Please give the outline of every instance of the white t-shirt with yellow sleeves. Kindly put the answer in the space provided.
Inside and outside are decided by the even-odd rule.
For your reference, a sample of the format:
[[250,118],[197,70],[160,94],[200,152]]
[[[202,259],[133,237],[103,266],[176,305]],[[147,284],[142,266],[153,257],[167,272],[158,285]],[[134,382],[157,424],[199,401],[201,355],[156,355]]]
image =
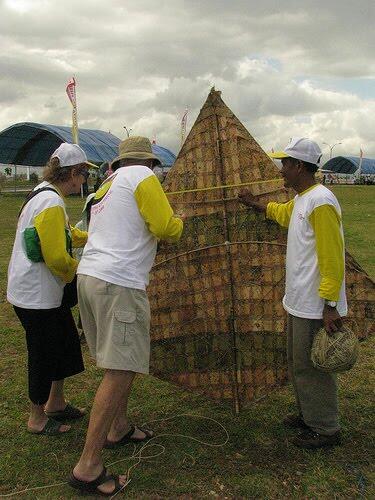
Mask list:
[[344,317],[347,313],[347,306],[345,290],[345,261],[344,242],[340,206],[334,194],[324,186],[317,184],[299,194],[292,200],[283,204],[272,202],[267,205],[267,218],[274,220],[284,227],[288,227],[288,235],[286,261],[286,285],[283,303],[285,310],[296,317],[315,319],[321,319],[324,306],[324,300],[336,301],[339,314]]
[[149,273],[155,258],[158,240],[178,241],[182,233],[183,225],[182,221],[175,216],[159,181],[150,168],[139,165],[132,165],[119,168],[102,185],[96,193],[91,210],[88,241],[85,247],[77,272],[79,274],[88,275],[120,286],[144,290],[149,283]]
[[[34,190],[50,186],[58,192],[45,191],[38,194],[27,203],[19,217],[15,240],[8,270],[7,300],[12,304],[21,308],[32,309],[47,309],[56,308],[61,305],[65,283],[73,281],[78,263],[67,251],[66,234],[67,229],[72,239],[72,246],[77,247],[83,246],[87,239],[87,233],[70,226],[66,212],[63,197],[56,187],[45,181],[36,186]],[[39,262],[32,262],[27,256],[25,247],[24,234],[25,228],[34,227],[38,233],[43,261]]]

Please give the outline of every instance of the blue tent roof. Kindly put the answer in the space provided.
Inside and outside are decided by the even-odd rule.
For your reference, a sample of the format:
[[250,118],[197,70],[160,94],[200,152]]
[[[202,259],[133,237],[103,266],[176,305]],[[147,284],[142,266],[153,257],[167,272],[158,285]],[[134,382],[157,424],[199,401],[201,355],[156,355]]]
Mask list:
[[[72,142],[71,128],[62,126],[26,122],[13,125],[4,130],[0,134],[0,163],[34,166],[42,166],[46,164],[53,151],[63,142]],[[121,140],[112,134],[99,130],[79,129],[79,144],[86,153],[89,161],[100,164],[106,161],[110,161],[118,155],[118,146]],[[159,157],[163,165],[172,165],[176,158],[174,154],[167,149],[153,143],[152,147],[155,154]]]
[[[72,142],[71,128],[67,127],[25,122],[8,127],[0,133],[0,162],[7,164],[15,164],[33,166],[41,166],[46,164],[52,152],[63,142]],[[117,154],[120,139],[109,133],[97,130],[79,129],[79,143],[86,153],[90,162],[101,163],[106,160],[111,159]]]
[[[358,170],[360,162],[360,157],[351,157],[338,156],[333,158],[332,158],[325,163],[323,167],[324,170],[329,170],[336,173],[350,174],[354,174]],[[375,173],[375,159],[363,158],[361,168],[361,173],[367,175],[371,174],[374,175]]]
[[156,144],[152,144],[152,148],[153,152],[156,156],[158,156],[161,161],[162,165],[167,167],[173,165],[176,159],[176,155],[174,155],[171,151],[166,148],[163,147]]

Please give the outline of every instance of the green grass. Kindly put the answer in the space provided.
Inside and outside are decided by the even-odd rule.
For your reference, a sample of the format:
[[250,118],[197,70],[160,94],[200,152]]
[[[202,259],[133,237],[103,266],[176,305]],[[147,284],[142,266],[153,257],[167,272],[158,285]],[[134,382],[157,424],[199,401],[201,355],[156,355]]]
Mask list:
[[375,277],[375,260],[374,256],[375,224],[375,186],[355,186],[343,185],[341,186],[334,186],[332,190],[337,197],[342,207],[345,238],[347,248],[364,268],[370,276]]
[[[148,422],[159,434],[170,434],[155,440],[156,444],[164,446],[165,452],[158,446],[146,447],[144,454],[151,457],[142,461],[132,472],[126,495],[130,498],[190,498],[329,499],[374,498],[374,429],[373,406],[369,396],[374,385],[372,379],[374,338],[362,343],[360,360],[354,369],[341,377],[340,396],[344,444],[336,449],[309,452],[296,449],[288,442],[293,433],[281,427],[280,417],[294,408],[290,387],[279,389],[260,402],[252,404],[237,417],[233,416],[230,408],[151,377],[138,377],[130,401],[130,414],[133,421],[139,423]],[[73,431],[63,437],[52,438],[33,436],[27,433],[25,428],[28,412],[26,384],[26,358],[24,334],[11,308],[5,301],[6,269],[13,241],[17,213],[23,197],[0,194],[0,225],[1,231],[0,262],[0,479],[0,495],[34,487],[63,482],[80,453],[85,435],[87,419],[73,425]],[[334,187],[343,208],[347,247],[364,268],[374,277],[375,265],[371,256],[375,233],[373,200],[375,188],[366,186]],[[73,402],[89,408],[102,373],[91,364],[84,347],[86,372],[66,382],[67,394]],[[136,461],[133,456],[133,445],[120,450],[103,452],[106,464],[122,460],[111,468],[117,472],[127,471]],[[27,492],[20,497],[27,499],[43,498],[62,499],[77,498],[71,489],[64,484],[53,488]],[[82,203],[79,198],[68,199],[69,214],[73,223],[79,219]],[[229,440],[223,447],[208,445],[224,443],[226,435],[216,422],[180,414],[199,415],[214,419],[228,430]],[[208,444],[203,444],[187,437],[175,436],[183,434]]]
[[[38,183],[42,182],[41,173],[39,175],[39,179],[36,183],[32,180],[27,180],[26,178],[18,179],[15,181],[13,177],[8,177],[4,180],[0,179],[0,192],[5,189],[5,192],[13,192],[22,191],[18,194],[25,195],[22,192],[33,189]],[[91,190],[95,182],[95,178],[91,175],[88,182]]]

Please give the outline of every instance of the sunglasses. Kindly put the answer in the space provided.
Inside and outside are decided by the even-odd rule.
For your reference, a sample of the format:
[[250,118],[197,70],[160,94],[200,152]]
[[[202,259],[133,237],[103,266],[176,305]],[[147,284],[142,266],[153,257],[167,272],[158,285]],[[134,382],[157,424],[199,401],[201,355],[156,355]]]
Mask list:
[[78,173],[78,174],[83,176],[85,180],[86,182],[87,180],[88,179],[90,174],[89,173],[89,172],[86,168],[81,170]]

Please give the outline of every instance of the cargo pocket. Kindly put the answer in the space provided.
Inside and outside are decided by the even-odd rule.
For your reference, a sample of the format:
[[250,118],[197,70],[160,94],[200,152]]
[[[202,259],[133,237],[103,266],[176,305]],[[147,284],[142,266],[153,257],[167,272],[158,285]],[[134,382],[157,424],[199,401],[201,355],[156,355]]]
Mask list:
[[135,329],[136,315],[136,311],[127,311],[119,310],[114,312],[115,319],[114,330],[114,343],[124,345],[126,344],[127,338],[130,335],[134,333]]

